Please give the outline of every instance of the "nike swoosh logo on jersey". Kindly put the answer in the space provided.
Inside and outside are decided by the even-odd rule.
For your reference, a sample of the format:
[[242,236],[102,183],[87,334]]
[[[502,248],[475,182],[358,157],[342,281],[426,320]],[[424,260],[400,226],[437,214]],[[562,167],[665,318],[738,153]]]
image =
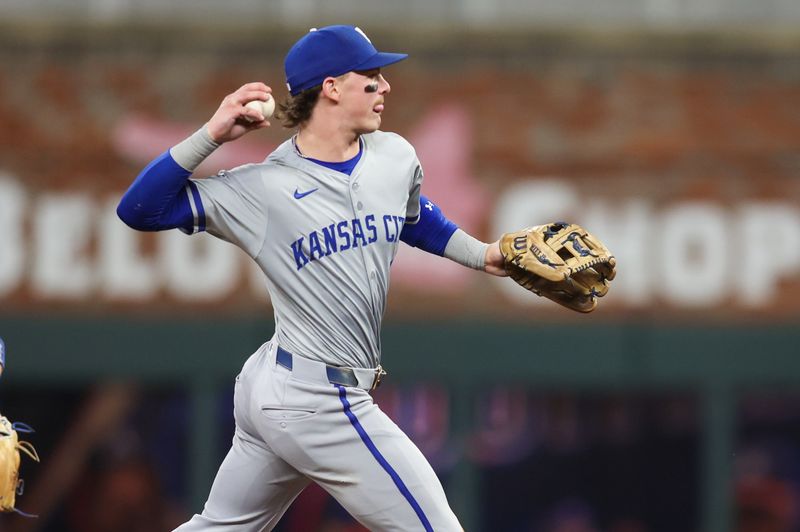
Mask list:
[[296,188],[294,192],[294,198],[299,200],[312,193],[318,190],[318,188],[315,188],[305,192],[301,192]]

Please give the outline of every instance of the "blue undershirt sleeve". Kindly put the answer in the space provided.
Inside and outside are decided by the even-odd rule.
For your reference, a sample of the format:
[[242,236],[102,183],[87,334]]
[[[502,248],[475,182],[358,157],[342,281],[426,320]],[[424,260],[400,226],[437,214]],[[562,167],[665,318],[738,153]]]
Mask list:
[[[142,231],[155,231],[178,228],[185,232],[191,233],[199,228],[186,190],[191,173],[180,166],[167,151],[159,156],[143,169],[123,196],[117,208],[118,217],[131,228]],[[204,220],[198,225],[202,229]]]
[[442,256],[449,240],[458,227],[451,221],[446,218],[439,207],[432,202],[425,196],[420,195],[420,217],[416,224],[405,224],[401,232],[400,239],[407,244],[433,254]]

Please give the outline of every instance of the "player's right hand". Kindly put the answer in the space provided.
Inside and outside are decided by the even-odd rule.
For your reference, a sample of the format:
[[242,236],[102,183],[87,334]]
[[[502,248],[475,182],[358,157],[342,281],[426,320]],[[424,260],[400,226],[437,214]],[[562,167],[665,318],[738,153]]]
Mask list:
[[239,138],[247,132],[268,127],[270,123],[260,112],[244,106],[249,102],[255,100],[266,101],[271,93],[271,88],[263,83],[259,82],[252,82],[244,85],[224,98],[220,106],[207,124],[208,132],[213,140],[219,143],[231,141]]

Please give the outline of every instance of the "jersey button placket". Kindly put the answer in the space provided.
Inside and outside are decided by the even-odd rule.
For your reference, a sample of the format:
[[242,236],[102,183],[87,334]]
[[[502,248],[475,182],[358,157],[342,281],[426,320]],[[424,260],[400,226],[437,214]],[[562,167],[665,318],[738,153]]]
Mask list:
[[[354,181],[351,186],[353,193],[353,198],[355,199],[357,194],[360,187],[358,181]],[[356,209],[356,210],[360,211],[363,210],[363,204],[361,201],[357,201],[355,205]]]
[[[371,285],[374,285],[377,276],[375,271],[368,266],[368,261],[364,247],[360,245],[359,249],[365,274],[364,280],[368,283],[366,288],[374,309],[378,306],[375,300],[375,291],[371,289]],[[363,202],[358,199],[358,193],[360,186],[356,176],[351,176],[350,189],[350,195],[351,203],[355,209],[354,214],[363,210],[364,207]]]

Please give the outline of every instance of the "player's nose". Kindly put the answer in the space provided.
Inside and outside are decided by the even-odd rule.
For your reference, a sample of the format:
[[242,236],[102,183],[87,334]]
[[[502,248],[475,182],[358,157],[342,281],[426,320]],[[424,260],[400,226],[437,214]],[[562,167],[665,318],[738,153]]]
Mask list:
[[391,90],[391,86],[382,74],[379,74],[379,88],[378,92],[381,94],[386,94],[390,92]]

